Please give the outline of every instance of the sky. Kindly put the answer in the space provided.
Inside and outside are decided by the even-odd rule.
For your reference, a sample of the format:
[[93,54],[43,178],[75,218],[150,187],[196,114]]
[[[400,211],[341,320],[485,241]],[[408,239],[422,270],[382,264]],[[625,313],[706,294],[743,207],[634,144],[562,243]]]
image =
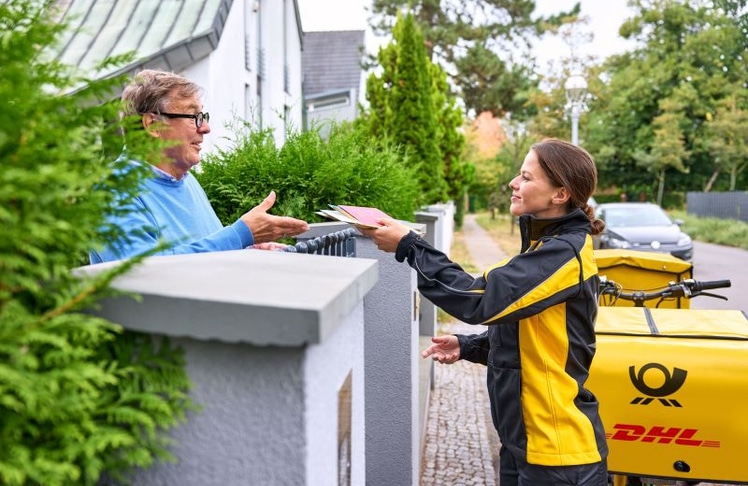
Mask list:
[[[616,34],[620,25],[630,14],[626,4],[627,0],[536,0],[536,15],[548,14],[571,8],[577,1],[581,2],[582,16],[589,16],[589,28],[593,36],[593,42],[580,46],[578,54],[583,55],[595,55],[601,59],[615,53],[624,51],[630,45]],[[367,18],[369,14],[366,9],[370,4],[370,0],[298,0],[303,31],[352,30],[367,30],[366,38],[367,50],[374,52],[383,41],[375,38],[367,29]],[[570,56],[569,47],[560,40],[545,39],[536,46],[535,51],[540,66],[546,65],[551,60]]]

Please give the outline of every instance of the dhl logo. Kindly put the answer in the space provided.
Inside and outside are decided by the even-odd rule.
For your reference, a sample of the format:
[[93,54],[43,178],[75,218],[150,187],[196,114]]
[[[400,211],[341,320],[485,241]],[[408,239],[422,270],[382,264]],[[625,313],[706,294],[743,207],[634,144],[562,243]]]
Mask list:
[[613,426],[614,432],[605,434],[607,439],[631,442],[637,441],[647,443],[670,444],[693,447],[700,447],[721,448],[721,442],[712,440],[702,440],[695,437],[699,429],[659,426],[655,426],[648,428],[642,425],[630,424],[619,424]]

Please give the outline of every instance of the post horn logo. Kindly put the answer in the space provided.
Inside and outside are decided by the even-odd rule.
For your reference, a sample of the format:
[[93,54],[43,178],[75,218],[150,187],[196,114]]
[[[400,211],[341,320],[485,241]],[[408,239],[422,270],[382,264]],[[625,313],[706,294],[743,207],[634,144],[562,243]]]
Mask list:
[[[664,398],[673,394],[681,388],[685,381],[687,374],[686,370],[678,368],[673,368],[672,375],[666,367],[658,363],[649,363],[642,366],[636,374],[635,366],[629,366],[629,373],[631,381],[635,388],[647,397],[637,397],[629,403],[636,405],[647,405],[656,399],[665,406],[683,407],[677,400]],[[659,370],[662,376],[663,380],[662,384],[655,388],[646,384],[645,379],[645,374],[651,369]],[[651,383],[653,374],[649,373]],[[656,380],[659,384],[660,379]]]

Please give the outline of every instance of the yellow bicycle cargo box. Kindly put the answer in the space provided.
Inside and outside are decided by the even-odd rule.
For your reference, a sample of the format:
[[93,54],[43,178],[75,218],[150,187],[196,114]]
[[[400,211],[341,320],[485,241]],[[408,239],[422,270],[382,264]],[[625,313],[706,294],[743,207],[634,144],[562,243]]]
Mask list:
[[[630,250],[608,249],[599,249],[594,252],[600,276],[604,276],[622,286],[624,292],[639,291],[650,292],[666,286],[669,282],[692,278],[692,264],[668,254]],[[659,302],[659,308],[690,308],[690,301],[684,297],[662,301],[656,300],[644,302],[646,307],[657,307]],[[610,296],[600,296],[600,306],[634,307],[634,302],[619,299],[613,302]]]
[[610,452],[608,463],[611,473],[654,478],[681,478],[688,481],[748,482],[748,461],[744,458],[748,447],[748,418],[745,413],[748,400],[748,317],[742,311],[724,310],[700,310],[600,307],[596,326],[597,350],[586,386],[598,397]]

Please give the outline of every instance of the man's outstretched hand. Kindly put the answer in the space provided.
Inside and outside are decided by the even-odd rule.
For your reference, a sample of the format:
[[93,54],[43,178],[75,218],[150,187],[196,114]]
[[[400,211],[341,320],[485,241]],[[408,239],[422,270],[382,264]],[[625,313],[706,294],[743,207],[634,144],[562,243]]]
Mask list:
[[267,197],[258,205],[243,215],[240,218],[248,227],[252,233],[255,244],[271,242],[281,238],[295,236],[309,230],[309,224],[305,221],[290,217],[282,216],[276,216],[268,213],[274,204],[276,199],[275,191],[271,191]]

